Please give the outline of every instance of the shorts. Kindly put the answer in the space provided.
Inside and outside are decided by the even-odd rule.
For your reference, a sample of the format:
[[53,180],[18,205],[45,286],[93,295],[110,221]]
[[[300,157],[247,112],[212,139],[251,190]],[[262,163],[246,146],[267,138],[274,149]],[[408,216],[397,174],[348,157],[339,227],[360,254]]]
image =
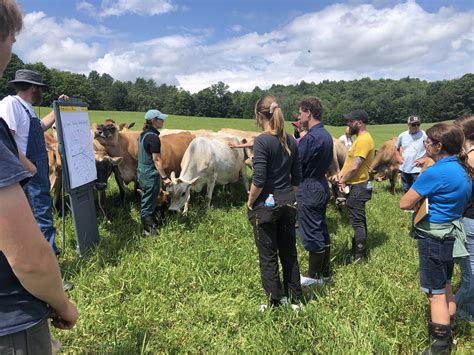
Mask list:
[[440,240],[428,237],[418,239],[419,266],[420,282],[420,287],[422,291],[428,294],[445,294],[446,292],[445,286],[451,282],[454,264],[452,255],[453,253],[454,239],[448,239]]

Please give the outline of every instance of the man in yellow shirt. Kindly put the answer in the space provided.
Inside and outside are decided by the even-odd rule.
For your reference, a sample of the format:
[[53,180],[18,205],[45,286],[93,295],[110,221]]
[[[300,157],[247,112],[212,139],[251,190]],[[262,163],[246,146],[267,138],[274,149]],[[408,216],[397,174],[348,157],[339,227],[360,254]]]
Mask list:
[[343,116],[348,120],[348,125],[351,135],[356,135],[357,137],[353,144],[351,149],[348,154],[342,169],[338,176],[338,183],[341,191],[345,191],[349,190],[346,205],[348,209],[349,218],[354,230],[354,236],[352,242],[352,254],[355,261],[365,261],[366,257],[366,248],[367,230],[365,204],[371,199],[372,191],[372,186],[369,180],[369,170],[375,155],[375,145],[372,137],[367,130],[368,116],[364,110],[357,110]]

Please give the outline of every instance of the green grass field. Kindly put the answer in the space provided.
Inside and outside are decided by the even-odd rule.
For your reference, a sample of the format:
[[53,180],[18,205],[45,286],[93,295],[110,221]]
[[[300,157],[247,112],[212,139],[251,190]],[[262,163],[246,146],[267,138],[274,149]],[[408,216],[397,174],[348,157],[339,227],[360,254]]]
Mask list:
[[[53,331],[54,336],[63,342],[65,352],[80,353],[202,353],[402,353],[414,353],[427,345],[427,331],[428,303],[419,289],[416,242],[409,237],[410,215],[397,208],[401,194],[389,195],[387,183],[375,183],[373,198],[367,205],[369,262],[363,265],[353,265],[347,262],[352,234],[346,211],[336,211],[331,200],[328,212],[328,220],[332,241],[333,283],[305,290],[307,302],[303,310],[296,314],[288,308],[258,313],[258,306],[266,301],[260,282],[257,252],[246,216],[244,187],[232,193],[216,188],[211,209],[206,211],[203,196],[192,195],[190,215],[169,217],[158,238],[154,239],[140,235],[139,214],[130,188],[125,207],[120,204],[117,187],[112,183],[107,195],[113,221],[111,226],[98,214],[101,242],[87,259],[78,259],[71,216],[66,217],[66,243],[60,262],[63,274],[77,286],[70,294],[80,311],[80,320],[72,331],[63,332]],[[172,116],[166,123],[166,128],[207,129],[217,130],[223,127],[256,130],[253,120],[198,118]],[[474,353],[470,323],[461,322],[456,337],[456,352],[463,354]],[[109,117],[119,122],[142,122],[142,113],[105,113],[91,111],[91,119],[97,123]],[[405,129],[405,125],[370,126],[378,145]],[[306,252],[298,245],[301,270],[307,269]],[[342,127],[328,127],[333,135],[342,135]],[[454,286],[459,286],[459,271],[456,267]],[[59,218],[56,227],[61,230]]]

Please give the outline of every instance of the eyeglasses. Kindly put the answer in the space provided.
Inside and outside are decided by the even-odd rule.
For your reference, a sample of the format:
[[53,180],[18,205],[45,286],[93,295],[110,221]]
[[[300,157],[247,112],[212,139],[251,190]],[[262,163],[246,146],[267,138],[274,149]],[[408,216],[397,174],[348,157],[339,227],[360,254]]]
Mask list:
[[411,123],[410,126],[413,127],[417,127],[421,125],[420,123]]
[[426,146],[438,144],[440,142],[434,141],[430,141],[432,140],[425,139],[423,142],[424,145]]

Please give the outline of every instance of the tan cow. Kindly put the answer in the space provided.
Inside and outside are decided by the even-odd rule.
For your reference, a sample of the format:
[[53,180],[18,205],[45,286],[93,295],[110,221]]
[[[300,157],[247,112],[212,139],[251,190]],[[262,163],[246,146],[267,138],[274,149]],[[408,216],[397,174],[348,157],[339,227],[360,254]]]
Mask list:
[[370,169],[370,173],[371,179],[374,179],[378,181],[382,181],[388,178],[390,182],[390,193],[395,195],[395,187],[397,179],[399,175],[399,163],[397,159],[396,150],[396,142],[397,138],[393,136],[393,138],[383,143],[379,150],[377,152],[371,165]]

